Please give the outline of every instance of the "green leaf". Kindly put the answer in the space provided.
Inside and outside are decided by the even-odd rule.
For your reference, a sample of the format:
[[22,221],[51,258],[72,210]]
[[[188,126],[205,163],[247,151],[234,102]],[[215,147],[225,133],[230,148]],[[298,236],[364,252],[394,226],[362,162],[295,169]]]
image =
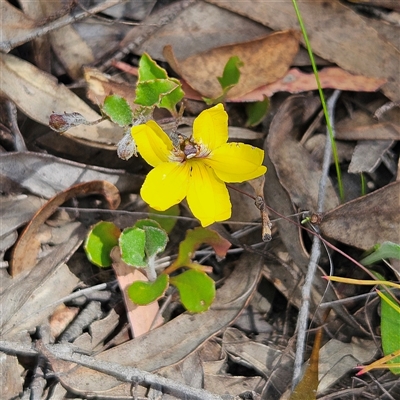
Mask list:
[[235,85],[239,82],[240,76],[240,72],[239,68],[244,66],[244,63],[240,60],[238,56],[230,57],[225,66],[222,77],[217,78],[224,92],[228,89],[232,88]]
[[380,244],[375,245],[369,252],[371,253],[360,261],[361,264],[366,265],[370,265],[383,259],[393,258],[396,259],[400,259],[400,245],[392,242],[387,241]]
[[158,79],[167,79],[168,77],[166,70],[157,65],[157,63],[146,53],[144,53],[141,58],[139,62],[139,68],[138,72],[139,78],[139,83],[151,80]]
[[153,80],[139,83],[137,86],[136,93],[135,103],[144,106],[148,107],[159,104],[163,96],[164,96],[170,93],[178,87],[176,83],[168,79],[156,79],[158,80]]
[[118,245],[118,239],[121,233],[119,228],[111,222],[102,221],[93,226],[87,236],[84,245],[84,249],[90,262],[100,267],[108,267],[113,263],[110,255],[112,248]]
[[107,115],[113,122],[121,126],[126,126],[132,123],[133,114],[131,109],[126,99],[120,96],[116,95],[110,95],[105,98],[102,108],[103,113]]
[[126,264],[137,267],[146,267],[147,265],[144,259],[145,253],[145,249],[146,235],[144,230],[136,227],[131,227],[133,228],[128,228],[123,231],[119,239],[119,244],[121,251],[121,258]]
[[215,297],[215,283],[206,273],[195,270],[188,270],[181,274],[170,278],[170,283],[177,287],[180,294],[181,301],[184,307],[189,311],[195,313],[203,312],[209,309]]
[[265,96],[263,101],[248,103],[246,105],[246,113],[248,117],[246,124],[247,127],[253,127],[257,125],[262,122],[262,121],[265,117],[268,111],[270,103],[269,99]]
[[[382,347],[385,356],[394,352],[400,350],[400,314],[396,308],[398,305],[391,296],[380,292],[381,300],[381,325]],[[394,374],[400,374],[400,367],[394,367],[389,370]],[[400,356],[388,361],[388,364],[396,363],[400,363]]]
[[175,82],[179,85],[172,92],[162,97],[160,102],[159,107],[168,109],[171,113],[174,113],[176,105],[179,101],[181,101],[184,96],[184,93],[181,87],[181,83],[176,79],[172,78],[169,79],[173,82]]
[[138,220],[135,224],[134,227],[144,229],[144,227],[149,227],[161,228],[160,224],[155,220],[153,219],[140,219],[142,220]]
[[164,251],[168,241],[168,236],[165,231],[159,228],[152,227],[148,226],[144,228],[146,236],[145,251],[148,258],[154,258],[155,255],[160,253]]
[[214,98],[209,98],[203,97],[203,101],[208,105],[213,105],[224,101],[229,90],[235,86],[239,82],[240,76],[240,72],[239,68],[244,66],[244,63],[236,56],[232,56],[227,62],[224,68],[222,77],[217,77],[222,89],[222,94]]
[[127,293],[129,297],[135,304],[140,305],[146,305],[155,301],[161,297],[165,292],[168,287],[169,283],[169,276],[165,274],[160,274],[156,280],[152,282],[136,281],[127,289]]
[[223,238],[216,232],[212,230],[200,227],[198,227],[193,230],[188,230],[185,239],[180,243],[179,248],[179,252],[177,260],[173,263],[174,267],[187,266],[191,264],[191,258],[196,250],[198,249],[201,244],[205,243],[212,246],[218,256],[223,257],[225,256],[227,251],[231,245],[230,242]]
[[[160,217],[153,215],[152,218],[159,223],[160,226],[168,233],[170,233],[176,224],[177,220],[177,219],[173,217],[179,216],[180,212],[179,205],[177,204],[164,211],[160,211],[153,209],[149,206],[149,213],[159,215]],[[171,216],[171,218],[167,218],[167,216]]]

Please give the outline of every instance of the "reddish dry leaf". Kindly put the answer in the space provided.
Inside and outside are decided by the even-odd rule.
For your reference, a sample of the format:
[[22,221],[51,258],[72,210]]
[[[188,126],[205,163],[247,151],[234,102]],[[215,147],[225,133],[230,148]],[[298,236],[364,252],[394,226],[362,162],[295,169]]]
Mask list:
[[141,273],[139,269],[129,266],[121,260],[119,248],[115,247],[111,252],[111,256],[113,260],[113,268],[115,272],[121,292],[123,293],[125,305],[127,310],[128,318],[132,333],[135,338],[143,334],[148,332],[151,328],[155,328],[162,325],[164,321],[161,315],[158,315],[159,307],[157,301],[156,301],[145,306],[138,306],[133,303],[127,294],[128,287],[135,281],[148,281],[145,275]]
[[217,78],[222,76],[224,68],[230,57],[237,56],[245,65],[240,69],[241,73],[239,83],[228,92],[228,98],[239,97],[261,86],[275,81],[283,76],[289,68],[298,50],[299,33],[293,30],[289,30],[269,35],[263,38],[243,43],[219,47],[207,52],[198,54],[181,61],[176,60],[171,46],[165,46],[164,55],[174,70],[192,87],[206,97],[215,98],[222,94],[222,90]]
[[94,194],[100,194],[104,196],[109,205],[110,209],[116,209],[120,202],[119,190],[112,184],[106,181],[93,181],[75,185],[68,189],[58,194],[52,198],[38,210],[30,222],[21,234],[13,250],[10,267],[10,274],[14,277],[23,272],[31,270],[35,265],[37,257],[41,244],[37,237],[37,233],[42,224],[57,210],[57,208],[68,200],[75,197]]
[[400,243],[400,181],[390,184],[369,194],[344,204],[324,214],[320,227],[322,234],[336,240],[351,246],[366,250],[372,248],[375,244],[387,241],[391,241],[395,243]]
[[[271,97],[274,93],[283,92],[298,93],[317,89],[317,85],[315,77],[313,73],[302,73],[298,68],[293,68],[282,78],[270,84],[260,87],[253,91],[239,98],[231,99],[233,101],[262,101],[264,96]],[[351,91],[362,91],[369,92],[378,90],[382,85],[386,83],[387,79],[382,79],[352,74],[340,68],[334,67],[330,67],[319,70],[319,77],[322,88],[327,89],[327,88]]]
[[[342,68],[355,74],[387,79],[388,83],[382,87],[383,93],[393,101],[400,100],[400,84],[399,63],[400,53],[395,46],[381,38],[378,32],[369,25],[368,21],[351,9],[337,0],[328,1],[324,0],[297,0],[298,5],[308,34],[313,52],[325,59],[335,63]],[[206,0],[209,2],[246,16],[275,30],[299,29],[299,24],[293,6],[292,0],[269,1],[257,0],[250,2],[218,0]]]

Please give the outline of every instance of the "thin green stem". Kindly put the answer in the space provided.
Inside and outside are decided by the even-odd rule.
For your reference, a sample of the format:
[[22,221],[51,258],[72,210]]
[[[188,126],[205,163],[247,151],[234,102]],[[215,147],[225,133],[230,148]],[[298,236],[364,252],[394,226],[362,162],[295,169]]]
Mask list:
[[304,23],[299,9],[296,0],[292,0],[296,15],[302,32],[306,46],[310,59],[315,77],[326,121],[327,127],[332,145],[332,151],[335,164],[336,172],[338,181],[339,195],[342,202],[344,201],[344,191],[338,157],[336,144],[328,111],[323,91],[320,82],[318,73],[311,46],[308,37]]

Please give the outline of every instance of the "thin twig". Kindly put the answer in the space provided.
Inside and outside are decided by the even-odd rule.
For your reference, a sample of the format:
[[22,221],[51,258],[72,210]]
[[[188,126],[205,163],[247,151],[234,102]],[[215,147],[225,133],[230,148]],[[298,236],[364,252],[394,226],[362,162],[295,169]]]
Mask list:
[[[310,258],[304,284],[302,290],[302,303],[299,311],[296,328],[297,332],[297,340],[292,387],[293,388],[299,383],[303,361],[307,329],[308,325],[308,317],[311,291],[312,287],[312,282],[316,272],[321,252],[321,242],[317,235],[314,235]],[[323,208],[325,197],[325,191],[327,183],[330,163],[332,152],[331,141],[329,137],[329,133],[327,130],[327,136],[321,177],[319,186],[318,201],[318,213],[323,212]],[[328,113],[333,133],[334,131],[334,108],[337,100],[340,94],[340,90],[336,90],[327,103]]]

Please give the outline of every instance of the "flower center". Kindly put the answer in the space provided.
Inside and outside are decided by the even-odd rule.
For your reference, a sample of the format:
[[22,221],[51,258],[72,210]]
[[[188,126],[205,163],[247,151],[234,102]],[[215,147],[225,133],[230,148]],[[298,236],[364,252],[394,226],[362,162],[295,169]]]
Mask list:
[[194,158],[198,158],[208,156],[209,152],[204,146],[195,142],[191,137],[189,138],[180,135],[178,136],[179,142],[178,146],[175,146],[170,157],[171,161],[185,162],[187,160]]

